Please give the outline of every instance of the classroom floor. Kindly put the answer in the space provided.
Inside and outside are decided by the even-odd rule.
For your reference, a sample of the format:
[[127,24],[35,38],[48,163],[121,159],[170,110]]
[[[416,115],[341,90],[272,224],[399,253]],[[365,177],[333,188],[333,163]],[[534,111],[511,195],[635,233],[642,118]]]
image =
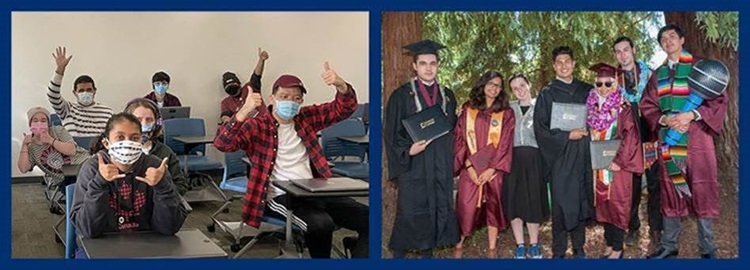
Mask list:
[[[64,258],[64,247],[62,243],[56,242],[52,226],[63,216],[50,213],[43,193],[44,187],[38,183],[26,183],[22,184],[12,184],[12,258]],[[218,245],[224,249],[231,258],[235,254],[229,249],[233,241],[229,235],[218,229],[213,234],[207,231],[206,226],[211,221],[210,216],[221,205],[218,203],[198,203],[190,205],[194,208],[188,216],[182,228],[198,228]],[[242,258],[273,258],[279,254],[279,245],[277,240],[271,238],[257,242],[251,250],[243,254]],[[355,232],[344,229],[334,232],[334,244],[343,250],[342,245],[342,238],[348,236],[356,236]],[[236,216],[238,220],[242,204],[238,202],[231,205],[230,212],[227,217]],[[363,203],[367,204],[366,198],[357,200]],[[244,238],[243,243],[249,240]],[[306,251],[304,256],[309,257]]]

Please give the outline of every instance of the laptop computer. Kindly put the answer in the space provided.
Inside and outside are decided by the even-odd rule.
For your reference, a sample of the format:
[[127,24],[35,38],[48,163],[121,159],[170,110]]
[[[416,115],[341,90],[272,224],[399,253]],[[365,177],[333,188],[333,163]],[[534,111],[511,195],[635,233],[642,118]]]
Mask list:
[[364,181],[345,177],[332,177],[334,178],[322,179],[296,179],[290,180],[294,185],[310,192],[325,192],[348,191],[352,191],[369,190],[369,183]]
[[182,118],[189,118],[190,116],[190,108],[192,107],[161,107],[163,108],[159,108],[159,109],[162,119],[167,120],[165,119]]

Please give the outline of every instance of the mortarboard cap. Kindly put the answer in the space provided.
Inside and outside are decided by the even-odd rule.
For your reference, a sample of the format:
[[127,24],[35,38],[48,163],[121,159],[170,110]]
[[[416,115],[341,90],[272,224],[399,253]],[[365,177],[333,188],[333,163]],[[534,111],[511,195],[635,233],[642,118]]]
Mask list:
[[424,54],[433,54],[437,55],[439,50],[445,48],[445,46],[441,44],[428,39],[426,39],[421,41],[404,46],[403,48],[408,50],[413,56]]
[[589,67],[589,69],[597,73],[597,77],[610,77],[615,78],[616,76],[616,68],[608,64],[601,62]]

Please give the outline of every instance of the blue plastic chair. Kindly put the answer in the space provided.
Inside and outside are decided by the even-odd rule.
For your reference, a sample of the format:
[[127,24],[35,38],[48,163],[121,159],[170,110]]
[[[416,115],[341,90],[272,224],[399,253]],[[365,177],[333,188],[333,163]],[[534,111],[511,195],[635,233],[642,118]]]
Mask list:
[[[369,163],[365,162],[365,156],[367,152],[366,146],[338,139],[338,137],[351,136],[365,136],[367,133],[364,123],[359,119],[350,118],[340,122],[328,128],[321,131],[321,136],[324,154],[334,165],[331,172],[341,175],[353,178],[362,179],[369,179]],[[340,160],[348,157],[355,157],[357,161]]]
[[76,230],[70,217],[71,213],[73,197],[75,189],[75,184],[71,184],[65,187],[66,193],[66,212],[65,216],[66,221],[65,252],[65,259],[71,259],[75,257],[76,250],[78,249],[76,238]]
[[204,120],[197,118],[176,118],[163,120],[164,134],[164,143],[177,153],[183,166],[185,165],[185,160],[187,160],[187,169],[190,171],[203,171],[223,168],[221,162],[210,160],[205,155],[205,145],[200,145],[195,147],[188,153],[185,152],[186,149],[184,144],[174,139],[175,136],[205,136],[205,129]]
[[[285,225],[285,221],[277,218],[267,216],[263,217],[260,229],[251,228],[242,222],[231,222],[220,220],[218,215],[228,208],[232,202],[243,199],[243,195],[237,195],[232,197],[211,216],[212,222],[208,227],[208,231],[215,231],[216,225],[225,232],[230,234],[235,241],[230,247],[233,252],[237,252],[232,258],[238,258],[248,250],[261,239],[274,235],[279,236],[283,239]],[[222,180],[219,186],[222,190],[231,191],[243,194],[247,191],[248,177],[247,179],[249,165],[241,159],[246,156],[244,151],[241,150],[233,152],[224,152],[224,170]],[[243,246],[240,242],[240,238],[247,236],[242,233],[253,235],[253,239]],[[296,233],[300,233],[302,230],[295,225],[292,230]],[[236,231],[235,227],[240,227]]]
[[62,122],[60,116],[56,114],[50,114],[50,124],[53,126],[62,126]]
[[92,141],[96,139],[98,137],[87,136],[89,137],[73,137],[73,139],[77,145],[79,147],[87,150],[91,148]]

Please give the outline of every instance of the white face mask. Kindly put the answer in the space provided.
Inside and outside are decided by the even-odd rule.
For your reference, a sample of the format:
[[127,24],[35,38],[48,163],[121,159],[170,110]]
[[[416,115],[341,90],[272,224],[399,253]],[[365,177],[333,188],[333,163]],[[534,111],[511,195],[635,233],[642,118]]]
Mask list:
[[135,142],[127,140],[117,142],[109,144],[108,153],[111,159],[112,160],[121,164],[130,165],[137,161],[142,154],[143,148],[141,142]]
[[86,106],[88,106],[94,103],[94,93],[92,92],[84,92],[78,94],[78,101],[81,105]]

